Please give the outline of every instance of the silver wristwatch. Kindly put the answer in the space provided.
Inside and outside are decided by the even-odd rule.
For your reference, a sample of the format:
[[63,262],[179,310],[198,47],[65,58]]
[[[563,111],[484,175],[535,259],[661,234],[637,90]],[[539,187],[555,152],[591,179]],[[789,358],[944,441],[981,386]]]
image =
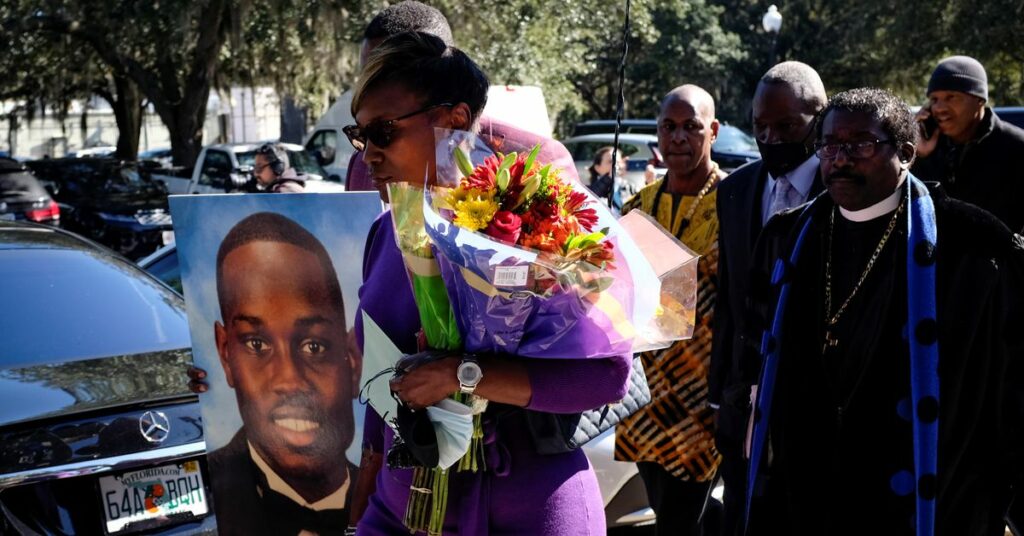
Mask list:
[[476,359],[467,355],[462,360],[457,370],[457,378],[459,382],[461,392],[472,395],[482,378],[482,370]]

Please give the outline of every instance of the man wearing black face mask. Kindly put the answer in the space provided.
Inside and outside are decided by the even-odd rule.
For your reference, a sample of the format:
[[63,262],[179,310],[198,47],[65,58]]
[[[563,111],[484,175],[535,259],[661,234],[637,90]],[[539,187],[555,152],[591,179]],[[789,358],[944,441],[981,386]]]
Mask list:
[[724,534],[737,534],[742,513],[745,484],[745,461],[742,447],[747,428],[752,386],[759,370],[756,356],[763,326],[762,315],[750,310],[751,297],[768,291],[769,284],[752,279],[752,255],[763,226],[775,214],[802,204],[819,193],[823,187],[818,175],[819,164],[812,147],[815,116],[826,106],[827,98],[820,76],[809,65],[791,61],[773,66],[760,80],[753,101],[754,132],[763,159],[739,168],[721,183],[717,205],[719,221],[719,287],[711,362],[709,402],[717,406],[716,444],[723,457],[720,468],[725,484]]

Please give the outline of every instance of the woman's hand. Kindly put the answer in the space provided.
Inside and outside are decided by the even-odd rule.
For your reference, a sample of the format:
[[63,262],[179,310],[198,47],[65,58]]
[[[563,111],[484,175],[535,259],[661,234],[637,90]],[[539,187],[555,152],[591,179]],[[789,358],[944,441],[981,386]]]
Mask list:
[[410,409],[417,410],[433,405],[458,391],[460,387],[457,378],[457,372],[461,359],[457,356],[449,356],[420,365],[404,373],[390,381],[390,388]]

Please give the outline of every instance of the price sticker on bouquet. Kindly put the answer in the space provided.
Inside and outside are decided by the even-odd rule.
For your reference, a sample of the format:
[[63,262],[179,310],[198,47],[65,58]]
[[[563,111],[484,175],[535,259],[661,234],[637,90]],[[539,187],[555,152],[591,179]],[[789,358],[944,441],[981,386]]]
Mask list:
[[521,266],[496,266],[492,283],[497,287],[524,287],[528,284],[529,266],[525,265]]

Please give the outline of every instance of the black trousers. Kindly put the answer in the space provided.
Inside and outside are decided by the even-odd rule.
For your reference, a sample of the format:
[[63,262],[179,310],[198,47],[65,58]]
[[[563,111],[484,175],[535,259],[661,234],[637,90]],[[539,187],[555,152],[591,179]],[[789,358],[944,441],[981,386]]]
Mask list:
[[656,536],[702,536],[701,528],[698,524],[712,481],[703,482],[683,481],[669,473],[659,464],[651,462],[637,462],[637,467],[646,489],[650,505],[657,517],[655,531]]

